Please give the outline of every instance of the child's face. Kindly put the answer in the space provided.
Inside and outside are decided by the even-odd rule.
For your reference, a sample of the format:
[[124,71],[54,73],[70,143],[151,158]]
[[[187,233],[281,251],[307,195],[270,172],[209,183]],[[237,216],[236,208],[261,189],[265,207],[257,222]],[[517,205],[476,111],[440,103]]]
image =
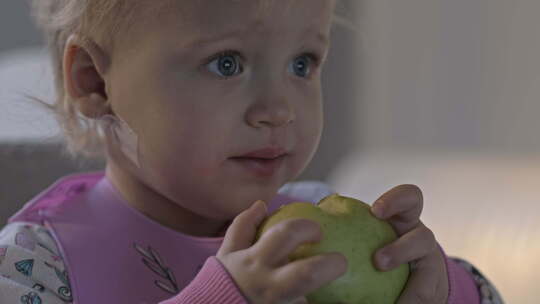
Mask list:
[[[147,22],[138,24],[124,46],[112,56],[112,68],[109,77],[109,97],[115,109],[139,135],[141,169],[135,173],[164,197],[200,215],[217,219],[230,219],[259,199],[270,200],[283,184],[297,177],[312,159],[320,139],[323,121],[321,83],[321,67],[309,58],[310,52],[324,60],[327,54],[332,15],[335,2],[327,0],[299,0],[290,2],[290,10],[286,12],[285,1],[275,1],[256,22],[257,0],[214,0],[210,1],[177,1],[179,8],[190,13],[186,16],[180,15],[173,9]],[[271,145],[281,146],[289,152],[282,165],[271,177],[257,176],[230,158]],[[192,41],[209,37],[224,38],[202,45],[193,45]],[[227,50],[233,52],[220,57],[219,53]],[[231,36],[224,35],[233,31],[242,31]],[[116,159],[117,164],[125,161]]]

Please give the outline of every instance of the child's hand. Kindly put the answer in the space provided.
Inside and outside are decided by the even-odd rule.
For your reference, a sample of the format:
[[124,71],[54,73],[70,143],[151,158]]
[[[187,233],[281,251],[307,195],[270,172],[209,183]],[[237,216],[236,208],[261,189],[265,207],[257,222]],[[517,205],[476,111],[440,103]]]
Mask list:
[[307,303],[305,295],[323,286],[344,274],[347,269],[347,260],[341,253],[324,254],[288,263],[288,257],[301,243],[320,241],[322,237],[322,231],[318,223],[304,219],[293,219],[285,220],[272,227],[252,246],[258,226],[266,216],[265,208],[259,202],[239,214],[228,228],[223,243],[216,256],[225,267],[249,302],[255,304],[292,304]]
[[[423,198],[421,190],[416,185],[400,185],[383,194],[372,206],[372,213],[381,219],[385,219],[393,226],[399,237],[397,240],[377,251],[375,255],[377,267],[382,271],[390,270],[404,263],[410,263],[411,273],[408,282],[397,303],[402,304],[425,303],[442,304],[447,303],[448,292],[449,286],[444,257],[437,245],[433,232],[424,225],[419,219],[423,206]],[[382,268],[380,254],[388,254],[390,261],[388,266]]]

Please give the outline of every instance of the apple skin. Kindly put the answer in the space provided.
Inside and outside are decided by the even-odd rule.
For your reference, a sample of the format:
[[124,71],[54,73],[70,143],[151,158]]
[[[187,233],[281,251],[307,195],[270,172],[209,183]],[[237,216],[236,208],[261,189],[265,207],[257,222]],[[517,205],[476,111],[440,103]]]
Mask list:
[[324,198],[316,205],[306,202],[295,202],[282,206],[264,219],[259,227],[255,238],[255,242],[271,227],[283,220],[298,218],[310,219],[320,224],[323,233],[323,237],[320,242],[307,242],[299,246],[289,256],[289,262],[324,253],[339,252],[346,256],[348,263],[347,272],[333,281],[307,295],[307,300],[311,304],[394,304],[398,299],[407,282],[410,271],[408,263],[403,264],[389,271],[382,272],[376,269],[373,263],[375,251],[397,239],[397,235],[390,224],[373,216],[370,211],[370,205],[356,199],[339,195],[335,193]]

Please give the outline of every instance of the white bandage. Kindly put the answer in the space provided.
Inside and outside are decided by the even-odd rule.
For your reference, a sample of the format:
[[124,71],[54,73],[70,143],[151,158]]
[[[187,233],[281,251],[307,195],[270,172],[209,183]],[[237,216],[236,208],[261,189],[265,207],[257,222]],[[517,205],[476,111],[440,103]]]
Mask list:
[[131,160],[136,166],[140,168],[139,157],[138,135],[134,132],[132,128],[117,114],[116,116],[108,114],[103,116],[99,119],[102,126],[103,130],[108,137],[115,143],[119,146],[121,150],[127,158]]

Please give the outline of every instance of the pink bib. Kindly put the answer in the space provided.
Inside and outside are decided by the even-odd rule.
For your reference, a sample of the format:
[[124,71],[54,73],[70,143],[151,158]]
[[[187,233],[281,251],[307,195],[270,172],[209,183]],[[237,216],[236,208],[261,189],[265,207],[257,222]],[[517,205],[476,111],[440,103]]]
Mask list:
[[[192,281],[208,257],[216,255],[224,237],[193,237],[173,230],[159,224],[128,205],[106,177],[104,171],[66,176],[59,180],[26,204],[7,222],[30,222],[37,223],[49,228],[58,246],[68,273],[57,271],[57,275],[64,276],[66,285],[61,296],[78,304],[113,303],[155,304],[173,297]],[[279,193],[268,205],[269,213],[281,206],[297,200]]]

